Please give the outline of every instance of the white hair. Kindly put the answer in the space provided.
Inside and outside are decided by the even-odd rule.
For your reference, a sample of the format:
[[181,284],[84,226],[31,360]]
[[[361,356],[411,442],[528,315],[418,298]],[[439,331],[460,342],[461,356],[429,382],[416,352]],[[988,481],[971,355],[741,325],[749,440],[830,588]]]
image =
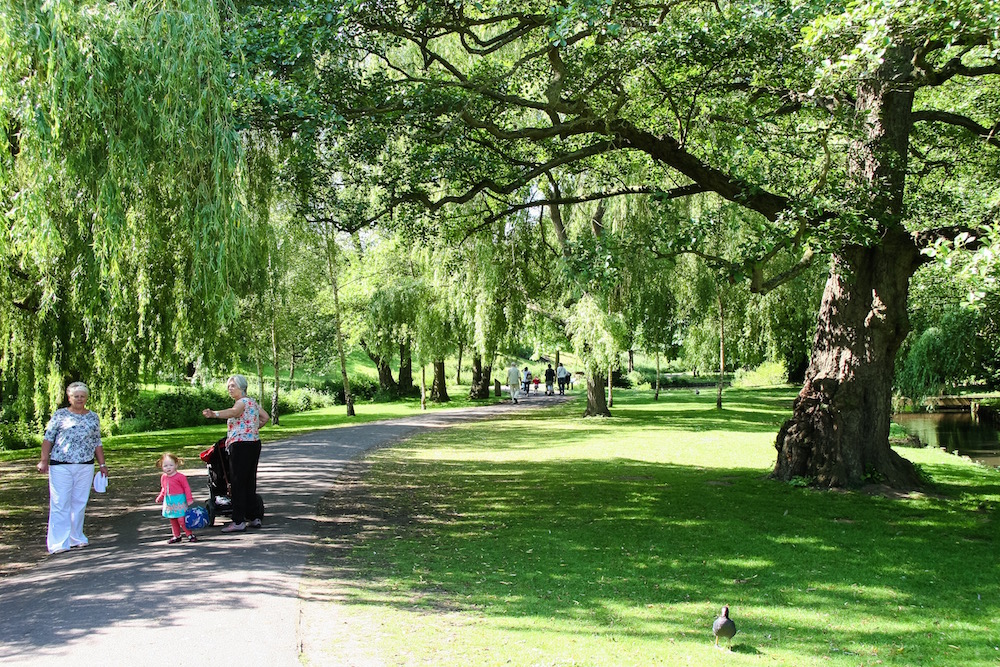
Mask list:
[[248,380],[244,375],[240,374],[232,375],[229,379],[234,381],[240,390],[245,394],[248,388]]
[[89,390],[86,384],[82,382],[78,381],[72,383],[68,385],[66,391],[67,395],[80,392],[81,391],[89,397]]

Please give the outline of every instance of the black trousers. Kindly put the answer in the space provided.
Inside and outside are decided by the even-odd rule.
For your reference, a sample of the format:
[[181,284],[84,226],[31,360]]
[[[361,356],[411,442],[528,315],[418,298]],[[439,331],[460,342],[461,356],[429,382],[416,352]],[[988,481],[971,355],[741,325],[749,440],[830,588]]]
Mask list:
[[254,441],[242,441],[233,442],[230,446],[230,480],[232,495],[233,523],[243,523],[249,520],[260,519],[256,497],[256,480],[257,470],[261,449],[261,440]]

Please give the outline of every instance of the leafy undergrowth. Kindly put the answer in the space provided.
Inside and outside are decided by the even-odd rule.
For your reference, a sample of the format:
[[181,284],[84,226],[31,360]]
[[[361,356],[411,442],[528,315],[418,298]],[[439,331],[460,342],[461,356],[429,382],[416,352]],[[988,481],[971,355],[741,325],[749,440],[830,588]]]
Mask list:
[[[724,411],[714,410],[714,398],[679,390],[653,403],[645,393],[617,392],[613,418],[580,421],[578,403],[450,429],[372,453],[324,501],[325,521],[302,593],[311,603],[306,626],[325,629],[305,645],[308,664],[551,665],[999,665],[1000,659],[996,508],[1000,505],[1000,473],[933,450],[901,450],[922,465],[936,485],[924,493],[822,492],[767,480],[774,458],[773,438],[795,394],[786,390],[727,391]],[[710,626],[721,605],[729,603],[739,631],[729,652],[713,648]]]

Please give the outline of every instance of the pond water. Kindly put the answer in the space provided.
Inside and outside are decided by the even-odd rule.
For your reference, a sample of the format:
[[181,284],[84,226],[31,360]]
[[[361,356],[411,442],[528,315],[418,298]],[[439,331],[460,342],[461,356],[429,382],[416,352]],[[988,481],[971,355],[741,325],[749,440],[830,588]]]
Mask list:
[[941,447],[950,452],[954,452],[991,466],[1000,466],[1000,432],[994,425],[975,421],[968,412],[940,412],[919,414],[895,414],[892,420],[903,427],[909,434],[917,436],[924,444],[934,447]]

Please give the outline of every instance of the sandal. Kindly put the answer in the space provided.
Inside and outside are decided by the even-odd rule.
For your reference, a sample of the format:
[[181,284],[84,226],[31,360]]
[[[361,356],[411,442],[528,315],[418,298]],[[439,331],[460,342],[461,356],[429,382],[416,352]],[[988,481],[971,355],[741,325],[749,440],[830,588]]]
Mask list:
[[171,538],[166,542],[169,544],[175,544],[181,542],[182,538],[182,537],[178,535]]

